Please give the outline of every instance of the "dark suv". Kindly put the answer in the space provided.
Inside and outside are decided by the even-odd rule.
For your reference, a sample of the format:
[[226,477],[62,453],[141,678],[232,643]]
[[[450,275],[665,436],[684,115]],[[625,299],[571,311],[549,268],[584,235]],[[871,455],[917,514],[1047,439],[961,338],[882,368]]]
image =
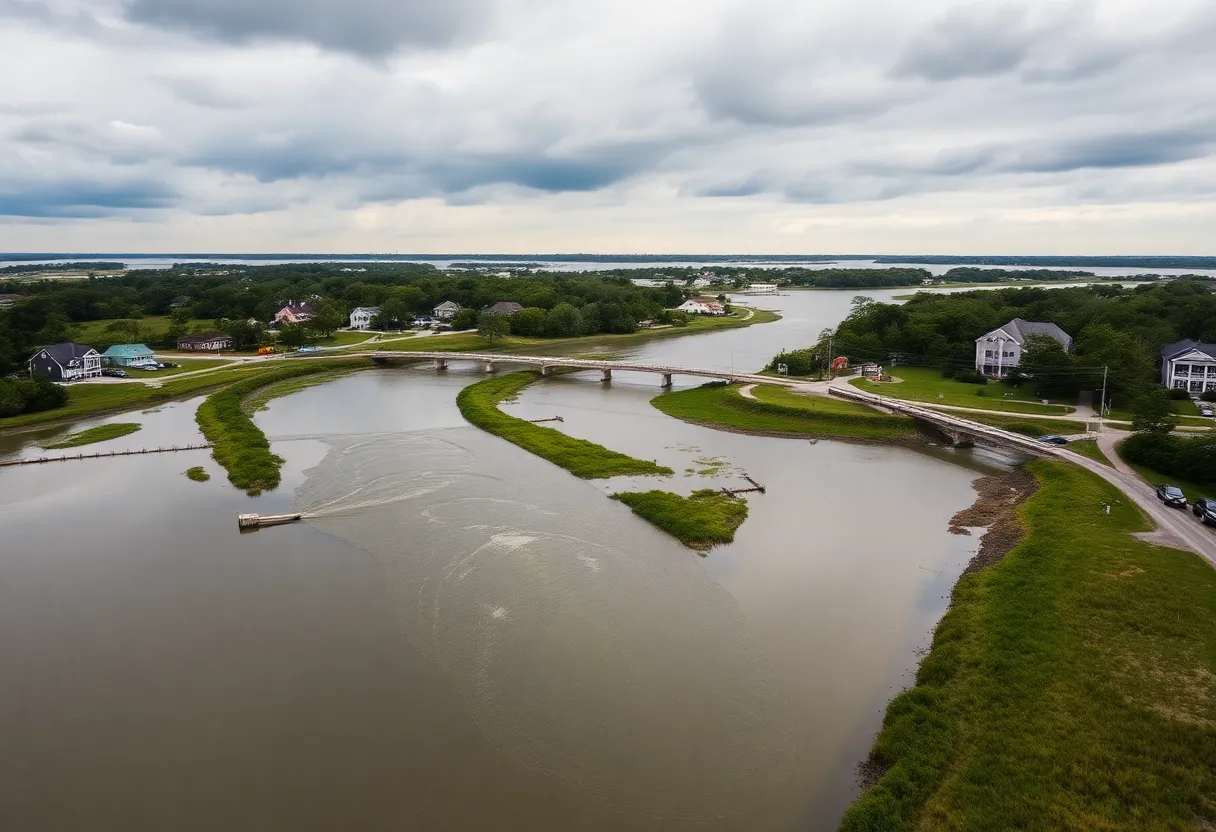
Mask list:
[[1184,494],[1178,487],[1172,485],[1164,484],[1157,488],[1156,492],[1159,499],[1161,499],[1166,506],[1186,508],[1187,504],[1187,500]]
[[1216,525],[1216,500],[1202,498],[1195,501],[1192,508],[1193,513],[1205,524],[1210,525]]

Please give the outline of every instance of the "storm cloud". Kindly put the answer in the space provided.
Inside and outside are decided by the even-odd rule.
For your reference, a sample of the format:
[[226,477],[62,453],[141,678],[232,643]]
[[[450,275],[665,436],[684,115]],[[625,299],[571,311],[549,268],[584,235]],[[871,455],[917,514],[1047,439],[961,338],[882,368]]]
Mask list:
[[1216,187],[1216,62],[1216,16],[1202,0],[1161,0],[1150,8],[1123,0],[1027,0],[1023,2],[840,0],[457,0],[0,0],[0,71],[9,79],[0,99],[0,246],[58,248],[146,248],[158,233],[175,248],[220,244],[376,250],[830,250],[1035,248],[1049,226],[1063,248],[1073,233],[1096,249],[1177,250],[1208,245],[1216,207],[1205,201]]

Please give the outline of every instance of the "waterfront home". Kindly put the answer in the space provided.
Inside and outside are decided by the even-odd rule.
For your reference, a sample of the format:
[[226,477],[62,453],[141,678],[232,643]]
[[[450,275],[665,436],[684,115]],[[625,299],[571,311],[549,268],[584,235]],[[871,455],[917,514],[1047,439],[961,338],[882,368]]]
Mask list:
[[299,324],[315,318],[318,310],[308,302],[298,303],[290,301],[274,315],[274,324]]
[[451,321],[461,309],[460,305],[452,301],[444,301],[434,308],[433,312],[433,316],[436,320],[443,321]]
[[1026,321],[1017,317],[1006,324],[976,339],[975,369],[984,375],[998,378],[1006,376],[1011,369],[1017,367],[1026,341],[1030,336],[1043,335],[1056,339],[1067,352],[1071,348],[1072,338],[1058,326],[1052,323]]
[[488,314],[501,315],[514,315],[519,313],[524,308],[516,302],[498,302],[485,310]]
[[143,344],[112,345],[102,355],[102,359],[107,365],[115,367],[130,367],[138,369],[144,367],[156,367],[158,363],[155,358],[152,350]]
[[747,292],[750,294],[777,294],[778,285],[775,283],[753,283],[748,286]]
[[225,333],[219,332],[206,332],[184,336],[177,340],[177,348],[181,350],[198,351],[209,351],[213,352],[231,349],[233,345],[233,339]]
[[707,301],[695,299],[689,299],[675,309],[691,314],[717,316],[721,316],[726,314],[725,308],[719,303],[715,301]]
[[1189,338],[1166,345],[1162,350],[1161,377],[1163,385],[1169,388],[1187,390],[1194,395],[1209,391],[1216,390],[1216,343],[1202,343]]
[[370,329],[372,320],[380,314],[380,307],[357,307],[351,312],[350,319],[350,328],[357,330],[365,330]]
[[27,361],[30,374],[46,377],[54,381],[68,381],[101,376],[102,355],[92,347],[71,342],[66,342],[42,348]]

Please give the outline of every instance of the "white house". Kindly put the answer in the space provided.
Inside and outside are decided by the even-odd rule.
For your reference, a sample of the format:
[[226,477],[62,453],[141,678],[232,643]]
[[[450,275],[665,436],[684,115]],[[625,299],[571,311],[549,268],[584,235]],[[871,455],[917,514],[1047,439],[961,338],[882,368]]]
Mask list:
[[711,279],[706,277],[697,277],[691,281],[691,288],[704,288],[710,286],[712,283]]
[[726,315],[724,307],[719,303],[715,301],[705,301],[694,299],[689,299],[675,309],[692,314],[717,316]]
[[751,283],[747,290],[749,294],[776,294],[778,287],[778,285],[774,283]]
[[460,305],[452,301],[444,301],[434,308],[433,313],[434,318],[441,321],[451,321],[461,309]]
[[1162,382],[1166,387],[1187,390],[1194,395],[1207,391],[1216,390],[1216,343],[1202,343],[1188,339],[1165,345],[1162,351],[1162,361],[1161,374]]
[[978,372],[991,377],[1005,377],[1012,368],[1018,366],[1026,339],[1035,335],[1044,335],[1054,338],[1067,351],[1071,348],[1072,338],[1054,323],[1032,322],[1016,318],[1003,326],[976,339],[975,367]]
[[372,320],[380,314],[380,307],[357,307],[351,312],[350,319],[350,328],[357,330],[365,330],[370,329]]

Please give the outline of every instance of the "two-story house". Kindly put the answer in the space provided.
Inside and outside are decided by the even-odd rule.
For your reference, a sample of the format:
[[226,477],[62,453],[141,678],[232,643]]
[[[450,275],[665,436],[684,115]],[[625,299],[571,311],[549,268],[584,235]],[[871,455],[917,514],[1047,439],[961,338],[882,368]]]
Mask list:
[[433,311],[433,315],[436,320],[443,321],[451,321],[461,309],[460,305],[452,301],[444,301],[435,307]]
[[32,356],[27,362],[30,374],[44,376],[54,381],[69,381],[100,376],[101,372],[102,358],[100,353],[91,347],[71,342],[67,342],[44,347]]
[[1026,321],[1016,317],[1006,324],[976,339],[975,367],[978,372],[991,377],[1003,377],[1019,364],[1026,339],[1035,335],[1044,335],[1054,338],[1068,352],[1073,339],[1058,326],[1051,323]]
[[350,328],[357,330],[368,330],[371,326],[372,320],[380,314],[380,307],[357,307],[351,312],[350,319]]
[[1162,384],[1168,388],[1184,389],[1195,395],[1207,391],[1216,390],[1216,343],[1201,343],[1189,338],[1166,345],[1162,350],[1161,376]]

